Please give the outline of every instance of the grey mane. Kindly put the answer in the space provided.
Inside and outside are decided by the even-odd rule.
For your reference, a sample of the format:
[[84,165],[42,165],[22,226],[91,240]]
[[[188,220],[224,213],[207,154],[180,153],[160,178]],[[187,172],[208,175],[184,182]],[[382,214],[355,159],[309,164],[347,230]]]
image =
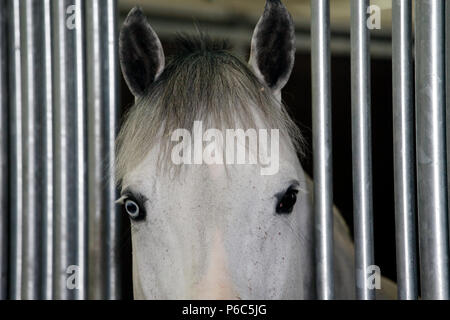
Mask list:
[[151,85],[146,94],[137,98],[135,104],[128,113],[117,139],[116,177],[119,184],[125,175],[137,166],[157,143],[161,143],[160,164],[170,164],[170,147],[174,145],[170,140],[171,133],[177,129],[191,130],[194,121],[203,121],[205,128],[228,129],[238,129],[259,128],[262,121],[264,128],[279,129],[282,136],[290,137],[294,148],[301,151],[302,141],[300,131],[285,110],[284,106],[277,101],[270,89],[253,74],[248,64],[230,52],[226,41],[214,41],[201,33],[198,37],[179,36],[176,42],[176,54],[169,58],[167,66],[159,77]]

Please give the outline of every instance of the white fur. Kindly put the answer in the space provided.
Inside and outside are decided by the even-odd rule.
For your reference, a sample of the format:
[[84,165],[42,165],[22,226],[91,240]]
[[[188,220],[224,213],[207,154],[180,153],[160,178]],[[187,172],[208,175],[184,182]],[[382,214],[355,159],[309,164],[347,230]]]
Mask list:
[[[146,203],[147,219],[142,222],[133,222],[132,233],[134,270],[135,298],[142,299],[186,299],[209,298],[252,299],[314,298],[313,244],[311,200],[307,190],[307,181],[296,155],[282,143],[279,175],[271,176],[262,176],[257,165],[233,165],[226,168],[219,166],[185,166],[178,179],[172,180],[169,176],[157,172],[156,165],[158,148],[153,149],[143,163],[125,177],[124,186],[142,194],[150,200]],[[300,182],[300,190],[296,207],[292,215],[277,215],[274,210],[277,203],[275,195],[288,189],[293,179]]]

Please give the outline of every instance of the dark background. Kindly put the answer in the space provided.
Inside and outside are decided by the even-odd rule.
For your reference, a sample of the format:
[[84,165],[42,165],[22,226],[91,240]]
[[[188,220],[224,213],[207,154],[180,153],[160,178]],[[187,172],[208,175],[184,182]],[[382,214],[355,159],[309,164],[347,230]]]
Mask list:
[[[392,67],[390,58],[372,58],[371,65],[371,94],[373,177],[374,234],[375,242],[375,264],[379,266],[383,275],[395,281],[396,277],[395,252],[395,224],[394,201],[393,168],[392,88]],[[351,133],[351,101],[350,56],[344,54],[332,55],[332,109],[333,131],[333,181],[334,203],[340,210],[353,233],[352,156]],[[309,53],[301,52],[296,54],[296,63],[290,80],[283,92],[283,99],[286,104],[291,115],[299,125],[307,142],[307,154],[302,160],[303,167],[309,175],[313,176],[311,88],[311,58]],[[124,274],[127,291],[131,295],[131,246],[128,233],[130,222],[126,222],[124,233]],[[132,105],[134,100],[122,78],[122,106],[124,112]],[[170,55],[173,50],[172,42],[162,40],[166,55]]]

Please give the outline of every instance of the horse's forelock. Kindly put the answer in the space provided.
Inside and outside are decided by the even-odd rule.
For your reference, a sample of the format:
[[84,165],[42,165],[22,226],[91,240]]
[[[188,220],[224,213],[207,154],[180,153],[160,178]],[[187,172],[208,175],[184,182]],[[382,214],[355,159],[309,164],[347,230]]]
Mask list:
[[178,39],[179,50],[169,61],[167,67],[150,89],[147,95],[138,99],[127,115],[117,139],[116,174],[116,181],[121,182],[125,175],[139,165],[154,146],[160,142],[161,149],[159,165],[171,163],[171,134],[177,129],[191,130],[195,121],[204,121],[205,129],[216,128],[221,130],[238,128],[247,129],[258,129],[262,124],[257,122],[262,119],[263,127],[280,129],[281,134],[291,138],[297,151],[301,151],[302,139],[298,128],[287,114],[284,107],[275,98],[268,87],[258,81],[246,63],[228,51],[227,43],[214,41],[202,35],[196,38],[182,37]]

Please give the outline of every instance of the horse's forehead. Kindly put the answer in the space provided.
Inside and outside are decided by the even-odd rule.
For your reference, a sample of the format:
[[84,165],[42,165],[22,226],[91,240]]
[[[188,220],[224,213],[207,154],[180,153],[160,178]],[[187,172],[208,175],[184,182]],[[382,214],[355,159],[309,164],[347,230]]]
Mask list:
[[[168,190],[176,190],[182,192],[188,191],[193,194],[200,193],[206,194],[220,191],[223,196],[227,193],[251,187],[255,192],[255,189],[267,189],[263,186],[283,181],[283,180],[290,181],[297,178],[302,179],[303,175],[303,171],[301,167],[296,154],[286,147],[284,142],[280,145],[279,172],[273,176],[261,176],[260,164],[254,165],[240,165],[236,164],[232,165],[214,164],[190,165],[184,165],[181,167],[172,166],[168,171],[161,171],[158,165],[159,145],[151,151],[141,164],[126,176],[123,182],[123,188],[132,187],[145,194],[151,194],[159,191],[164,192]],[[175,172],[180,169],[181,175],[170,173]]]
[[226,173],[225,166],[221,165],[209,165],[207,171],[209,176],[211,180],[219,182],[224,182],[226,178]]

